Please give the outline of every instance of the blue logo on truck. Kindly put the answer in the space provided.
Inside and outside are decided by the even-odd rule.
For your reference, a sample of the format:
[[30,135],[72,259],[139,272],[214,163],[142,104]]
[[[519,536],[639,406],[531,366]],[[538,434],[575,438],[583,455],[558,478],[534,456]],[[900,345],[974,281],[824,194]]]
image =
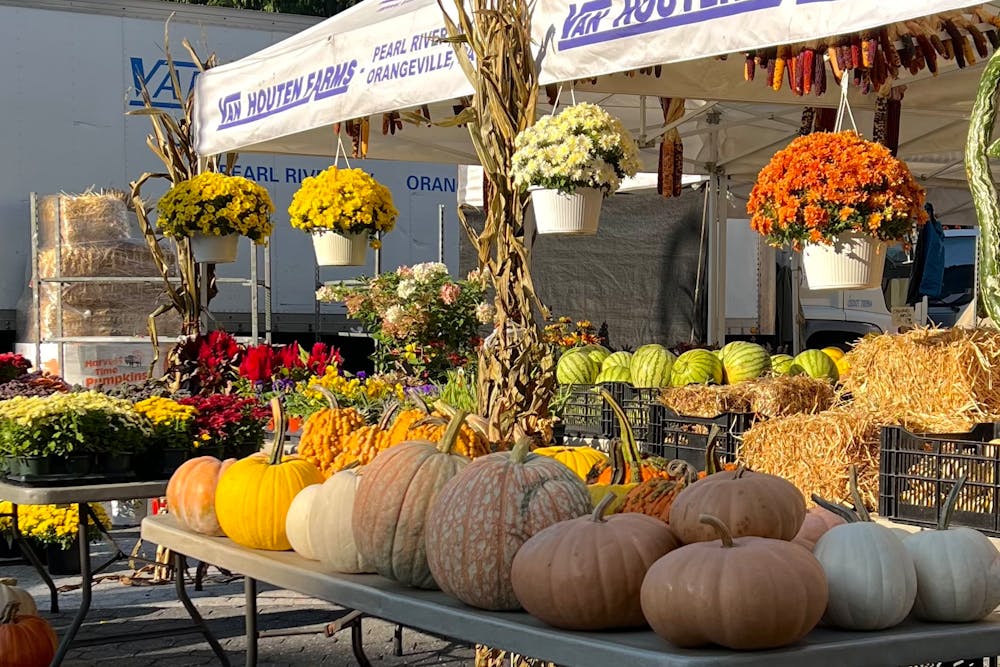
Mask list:
[[196,63],[188,61],[175,61],[174,65],[181,91],[182,98],[178,98],[172,82],[168,64],[166,58],[152,59],[144,59],[140,57],[129,57],[132,78],[131,95],[129,106],[144,106],[142,92],[143,86],[148,91],[153,108],[182,109],[183,101],[191,90],[200,71]]

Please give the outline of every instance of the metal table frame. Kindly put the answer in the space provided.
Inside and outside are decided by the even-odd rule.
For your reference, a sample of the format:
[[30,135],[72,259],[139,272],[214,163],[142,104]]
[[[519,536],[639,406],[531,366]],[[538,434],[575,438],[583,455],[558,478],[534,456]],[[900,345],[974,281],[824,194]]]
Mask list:
[[[184,555],[174,554],[176,594],[192,619],[192,625],[148,631],[140,633],[133,632],[79,639],[77,635],[89,612],[92,599],[92,577],[116,562],[131,557],[122,551],[90,508],[88,503],[127,498],[150,498],[165,495],[167,481],[145,482],[134,482],[85,486],[47,487],[29,487],[0,482],[0,498],[12,503],[12,524],[14,540],[24,557],[35,569],[50,591],[50,609],[54,614],[59,611],[57,589],[50,575],[20,531],[17,516],[17,505],[76,504],[79,512],[78,530],[81,577],[81,604],[62,639],[50,667],[58,667],[72,648],[196,633],[202,634],[222,663],[228,666],[228,658],[187,595],[184,583]],[[91,553],[88,532],[88,518],[112,542],[116,551],[109,560],[95,568],[91,568]]]
[[621,663],[634,667],[799,667],[804,664],[813,667],[883,667],[959,660],[968,655],[1000,655],[1000,614],[995,613],[984,621],[966,624],[931,624],[908,621],[895,628],[875,633],[849,632],[818,628],[796,645],[776,650],[736,652],[718,648],[678,649],[648,631],[592,633],[559,631],[522,612],[490,612],[472,609],[438,591],[413,590],[375,575],[347,575],[335,573],[318,562],[308,560],[292,552],[266,552],[239,547],[227,539],[203,536],[183,528],[169,515],[147,517],[142,524],[142,539],[245,575],[248,667],[257,664],[256,580],[348,607],[359,621],[364,614],[470,644],[483,644],[572,667],[605,667]]

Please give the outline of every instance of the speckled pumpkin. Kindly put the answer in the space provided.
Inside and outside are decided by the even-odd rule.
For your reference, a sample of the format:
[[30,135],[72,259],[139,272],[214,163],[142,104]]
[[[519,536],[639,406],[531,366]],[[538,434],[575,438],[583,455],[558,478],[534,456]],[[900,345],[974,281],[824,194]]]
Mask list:
[[355,495],[352,522],[352,529],[358,553],[377,572],[385,577],[413,587],[428,589],[437,588],[427,563],[425,544],[425,527],[429,507],[441,488],[469,463],[469,459],[451,452],[465,415],[459,414],[451,421],[440,442],[411,441],[405,442],[380,452],[366,468]]
[[216,490],[220,477],[237,459],[228,459],[222,461],[210,456],[202,456],[184,462],[172,475],[166,491],[167,502],[170,513],[189,529],[202,534],[213,536],[225,535],[218,521],[215,505]]
[[528,453],[530,441],[526,438],[519,441],[512,451],[494,453],[475,460],[445,485],[430,508],[426,533],[427,559],[435,580],[443,591],[474,607],[493,610],[512,610],[521,608],[510,581],[511,564],[517,551],[527,539],[552,524],[589,514],[592,510],[589,493],[582,480],[570,469],[554,459]]

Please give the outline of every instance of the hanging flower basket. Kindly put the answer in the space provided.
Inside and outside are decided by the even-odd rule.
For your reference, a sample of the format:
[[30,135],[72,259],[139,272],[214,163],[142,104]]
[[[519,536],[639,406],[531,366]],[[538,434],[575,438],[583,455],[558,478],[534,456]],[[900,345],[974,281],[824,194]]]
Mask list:
[[802,257],[807,283],[810,290],[863,289],[881,287],[887,244],[869,236],[853,233],[845,233],[836,237],[831,244],[807,243],[804,248]]
[[318,231],[311,234],[318,266],[363,266],[366,262],[366,254],[368,243],[368,236],[366,232],[344,234],[331,231]]
[[236,261],[238,254],[238,248],[239,236],[235,234],[229,234],[217,236],[195,233],[190,238],[192,253],[197,263],[231,263]]
[[539,234],[564,235],[593,235],[597,233],[604,192],[595,188],[578,188],[571,194],[561,193],[556,189],[535,188],[531,190],[531,200],[534,213],[536,228]]

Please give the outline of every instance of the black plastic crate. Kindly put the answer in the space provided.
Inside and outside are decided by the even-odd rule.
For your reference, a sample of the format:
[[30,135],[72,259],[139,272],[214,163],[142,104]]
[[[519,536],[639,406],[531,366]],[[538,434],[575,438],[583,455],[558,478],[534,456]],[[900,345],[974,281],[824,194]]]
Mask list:
[[709,442],[709,436],[713,426],[718,427],[716,451],[723,461],[735,461],[739,442],[743,435],[752,425],[756,416],[752,413],[724,413],[712,418],[703,418],[680,415],[665,406],[653,404],[649,407],[647,436],[640,443],[640,448],[643,453],[668,459],[680,459],[700,470],[705,470],[706,452]]
[[944,501],[958,478],[965,474],[968,478],[959,494],[951,520],[951,525],[972,527],[992,536],[1000,538],[1000,444],[988,442],[1000,437],[1000,423],[978,424],[967,433],[935,434],[916,434],[900,427],[883,427],[881,431],[879,490],[879,514],[894,521],[919,526],[931,527],[936,525],[943,509]]
[[571,387],[569,397],[565,405],[562,419],[566,426],[566,434],[575,437],[587,437],[616,438],[621,437],[621,426],[615,413],[597,390],[605,389],[622,408],[632,426],[636,439],[641,441],[646,437],[650,407],[656,404],[659,389],[637,389],[626,383],[603,383],[599,385],[575,385]]

